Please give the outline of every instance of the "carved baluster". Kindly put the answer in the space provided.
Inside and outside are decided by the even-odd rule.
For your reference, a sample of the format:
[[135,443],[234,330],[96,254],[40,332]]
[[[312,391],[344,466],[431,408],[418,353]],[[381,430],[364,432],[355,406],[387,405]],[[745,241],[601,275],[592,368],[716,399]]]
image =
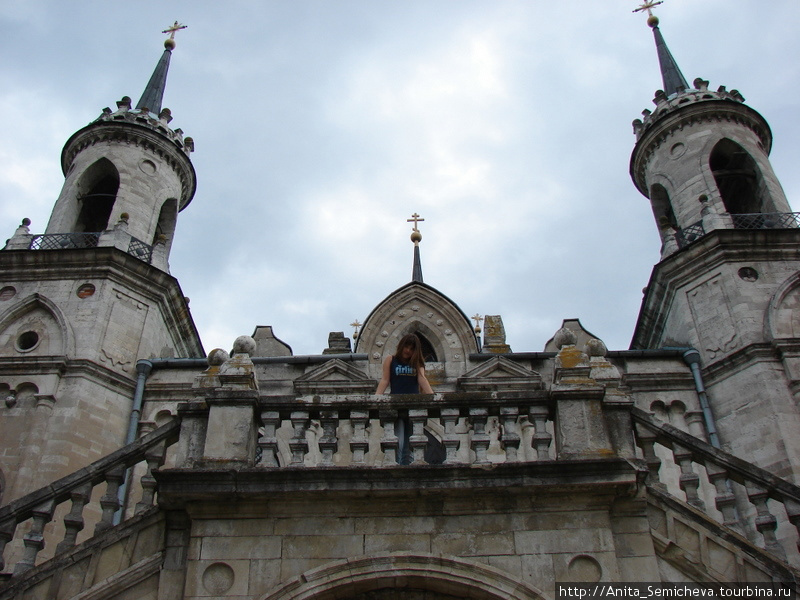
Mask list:
[[673,453],[676,463],[679,465],[681,472],[679,479],[679,486],[685,492],[688,503],[696,508],[705,511],[705,505],[698,492],[700,481],[699,475],[694,470],[691,451],[679,445],[675,444],[673,448]]
[[428,409],[409,409],[409,418],[412,430],[409,440],[412,456],[412,464],[426,464],[424,457],[427,444],[427,437],[425,434],[424,427],[428,419]]
[[16,522],[12,519],[3,522],[0,526],[0,574],[5,570],[5,562],[3,558],[4,550],[8,542],[9,542],[13,539],[16,527]]
[[799,551],[800,549],[800,503],[793,500],[785,500],[784,505],[789,521],[796,527],[798,534],[798,538],[797,545]]
[[706,463],[706,469],[709,480],[715,488],[715,502],[716,508],[723,514],[723,523],[727,526],[733,528],[738,531],[740,530],[735,504],[736,500],[731,491],[727,471],[710,463]]
[[64,517],[65,533],[65,537],[58,545],[56,549],[56,554],[63,552],[75,546],[78,533],[84,528],[83,510],[90,497],[93,485],[88,482],[70,491],[70,496],[72,503],[70,512]]
[[395,433],[394,427],[398,417],[398,412],[395,410],[386,410],[379,413],[380,422],[383,429],[383,436],[381,442],[381,448],[384,453],[384,457],[383,466],[389,466],[396,465],[398,461],[398,455],[399,441]]
[[501,407],[500,412],[500,416],[502,424],[502,430],[501,443],[506,455],[506,462],[516,462],[518,458],[518,449],[520,445],[520,436],[518,432],[517,422],[519,415],[519,407]]
[[261,450],[261,455],[258,465],[266,467],[279,467],[278,454],[278,444],[276,434],[281,422],[279,412],[270,410],[261,412],[261,419],[264,431],[257,444]]
[[350,420],[353,432],[350,444],[350,448],[352,453],[352,460],[353,464],[365,464],[365,457],[369,450],[369,446],[367,434],[367,427],[369,416],[368,411],[362,411],[352,410],[350,413]]
[[134,514],[138,514],[153,506],[157,485],[157,483],[153,475],[154,470],[155,470],[164,464],[166,453],[166,442],[162,441],[149,449],[145,452],[145,458],[147,465],[147,470],[140,480],[142,491],[141,499],[136,505]]
[[338,439],[336,434],[338,422],[338,411],[322,411],[320,417],[323,434],[319,441],[319,448],[322,455],[320,466],[333,466],[333,456],[338,450]]
[[486,431],[486,427],[488,419],[488,410],[485,408],[469,408],[469,415],[470,421],[473,427],[473,431],[471,443],[471,448],[475,454],[475,464],[489,464],[490,462],[487,455],[490,442],[490,436]]
[[443,444],[446,452],[445,464],[453,464],[457,463],[457,454],[461,441],[455,430],[460,416],[460,412],[458,408],[443,408],[441,411],[441,418],[444,428]]
[[304,466],[304,458],[308,451],[308,443],[306,437],[306,431],[308,427],[309,419],[309,415],[308,411],[295,411],[290,414],[290,420],[292,424],[294,432],[289,444],[292,455],[290,466]]
[[777,523],[777,519],[770,511],[767,504],[768,494],[766,490],[755,484],[747,482],[746,487],[748,498],[755,507],[757,514],[755,520],[756,529],[761,533],[764,539],[765,548],[785,561],[786,557],[783,547],[778,543],[776,535]]
[[14,571],[14,575],[18,575],[30,569],[35,565],[37,554],[44,546],[44,527],[49,523],[52,518],[55,507],[55,503],[53,499],[49,499],[38,506],[33,511],[33,523],[29,532],[23,537],[24,549],[23,557],[16,565]]
[[537,460],[542,461],[550,459],[549,449],[552,442],[552,436],[547,430],[547,419],[549,412],[547,406],[532,406],[529,410],[529,420],[534,426],[534,433],[532,441],[532,447],[537,451]]
[[102,508],[102,514],[101,521],[96,524],[94,534],[97,535],[113,526],[113,519],[114,515],[120,507],[120,502],[118,496],[119,492],[119,488],[124,478],[125,468],[119,465],[105,473],[105,479],[107,484],[106,493],[100,500],[100,504]]
[[642,450],[645,461],[649,470],[648,481],[649,484],[665,490],[665,485],[660,480],[659,473],[662,462],[655,452],[655,444],[657,435],[639,423],[635,423],[636,437],[638,443]]

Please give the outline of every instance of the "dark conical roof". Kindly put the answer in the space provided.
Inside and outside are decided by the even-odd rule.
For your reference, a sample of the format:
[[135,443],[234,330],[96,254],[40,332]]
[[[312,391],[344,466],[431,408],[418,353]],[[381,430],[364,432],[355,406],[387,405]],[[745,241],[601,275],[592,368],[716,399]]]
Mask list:
[[652,27],[654,35],[663,82],[663,90],[669,96],[676,93],[681,89],[689,89],[689,86],[675,60],[669,50],[658,26],[656,25]]
[[423,283],[423,278],[421,264],[420,252],[419,245],[415,243],[414,250],[414,254],[412,274],[412,282]]
[[161,112],[168,71],[171,55],[171,47],[167,46],[162,55],[139,101],[136,106],[136,110],[146,108],[152,113],[157,115]]

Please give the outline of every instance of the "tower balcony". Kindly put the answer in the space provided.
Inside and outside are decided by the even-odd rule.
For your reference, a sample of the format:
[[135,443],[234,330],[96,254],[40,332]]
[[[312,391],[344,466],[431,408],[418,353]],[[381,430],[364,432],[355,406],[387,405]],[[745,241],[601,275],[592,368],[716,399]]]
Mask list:
[[[800,213],[791,212],[789,213],[758,213],[736,214],[732,213],[720,216],[713,219],[705,218],[684,228],[675,230],[673,235],[667,234],[662,255],[662,259],[678,250],[688,246],[697,241],[713,230],[730,228],[748,230],[771,229],[795,229],[800,228]],[[670,238],[674,236],[674,246]],[[672,252],[668,251],[671,245],[673,249]]]
[[145,242],[129,234],[127,230],[128,218],[124,212],[122,217],[114,227],[105,231],[93,232],[75,232],[40,234],[31,234],[29,229],[30,219],[24,219],[12,238],[8,240],[3,250],[46,250],[51,251],[81,249],[89,249],[101,247],[115,247],[143,262],[150,264],[168,273],[166,245],[163,236],[152,245]]

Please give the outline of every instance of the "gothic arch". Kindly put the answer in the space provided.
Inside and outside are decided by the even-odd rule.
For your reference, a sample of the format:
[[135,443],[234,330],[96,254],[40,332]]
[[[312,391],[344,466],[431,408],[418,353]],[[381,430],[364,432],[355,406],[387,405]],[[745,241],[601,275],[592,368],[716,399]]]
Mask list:
[[178,202],[176,198],[168,198],[162,205],[158,217],[152,240],[150,242],[153,246],[158,240],[161,235],[165,236],[167,254],[169,254],[176,226],[178,209]]
[[[46,355],[57,356],[74,354],[74,339],[71,330],[63,314],[51,300],[39,294],[35,293],[23,299],[0,315],[0,354],[8,354],[17,355],[20,351],[29,352],[34,355]],[[20,340],[28,333],[36,334],[37,340],[31,340],[30,348],[23,347],[29,343],[23,341],[23,346],[20,350]]]
[[770,201],[766,183],[759,167],[753,157],[738,143],[728,138],[723,138],[715,144],[708,155],[709,166],[721,198],[727,212],[731,214],[747,214],[776,212],[775,208]]
[[76,209],[77,215],[74,228],[74,232],[102,232],[108,228],[108,223],[119,189],[120,181],[119,172],[111,161],[104,157],[96,161],[81,174],[77,187]]
[[309,571],[260,598],[258,600],[331,600],[372,591],[396,588],[420,590],[441,594],[446,597],[454,596],[479,600],[543,600],[543,593],[514,579],[502,571],[488,565],[459,559],[430,555],[389,554],[337,561]]
[[418,333],[426,338],[434,352],[441,370],[449,376],[460,376],[465,372],[468,354],[481,351],[469,319],[451,300],[429,285],[417,282],[411,282],[395,291],[374,308],[365,321],[356,344],[356,352],[368,353],[370,376],[379,377],[383,360],[394,352],[401,337],[408,333]]
[[772,340],[792,338],[800,338],[800,271],[786,279],[778,288],[773,295],[767,309],[764,322],[764,335],[767,340]]

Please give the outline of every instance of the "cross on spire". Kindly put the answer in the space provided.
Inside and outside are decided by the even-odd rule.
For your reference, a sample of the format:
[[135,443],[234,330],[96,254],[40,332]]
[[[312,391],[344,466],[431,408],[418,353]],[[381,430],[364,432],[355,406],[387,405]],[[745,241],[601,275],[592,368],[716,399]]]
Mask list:
[[162,33],[169,33],[170,35],[169,39],[174,40],[175,34],[178,31],[187,28],[188,26],[181,24],[176,20],[172,26],[162,31]]
[[648,16],[652,16],[652,8],[661,4],[663,4],[663,0],[646,0],[641,6],[631,12],[640,12],[647,11]]
[[417,226],[418,222],[422,222],[426,219],[421,218],[416,212],[412,214],[412,218],[411,219],[407,219],[407,222],[412,222],[414,223],[413,230],[415,231],[419,231]]

